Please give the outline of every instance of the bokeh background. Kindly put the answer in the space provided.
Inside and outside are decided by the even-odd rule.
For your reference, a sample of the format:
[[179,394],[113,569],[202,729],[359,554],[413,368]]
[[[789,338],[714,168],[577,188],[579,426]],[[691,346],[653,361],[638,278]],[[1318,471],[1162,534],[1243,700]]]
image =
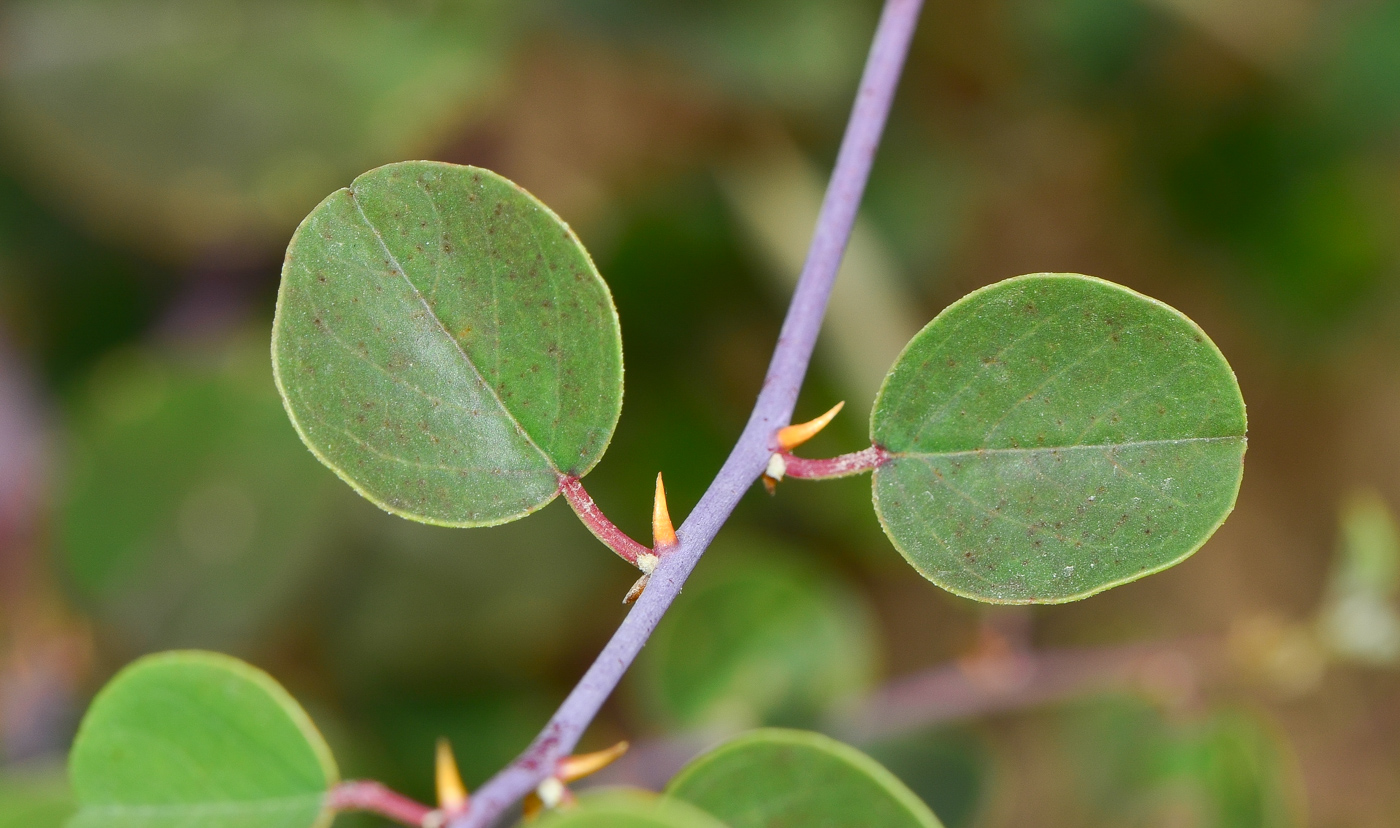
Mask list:
[[[525,522],[483,531],[413,526],[360,501],[302,448],[280,407],[266,354],[281,255],[296,222],[327,193],[382,162],[424,157],[491,167],[533,191],[575,227],[611,285],[622,318],[628,390],[618,433],[588,487],[619,525],[646,539],[652,478],[664,470],[676,516],[693,506],[739,432],[759,386],[840,135],[879,4],[858,0],[3,0],[0,24],[0,827],[58,828],[65,810],[61,760],[90,695],[123,664],[147,651],[194,647],[228,651],[270,670],[311,710],[350,776],[371,776],[428,799],[433,739],[448,735],[473,786],[524,747],[617,625],[634,572],[593,541],[560,500]],[[876,387],[903,342],[947,303],[978,286],[1028,271],[1076,271],[1111,279],[1165,300],[1200,321],[1234,365],[1250,409],[1250,447],[1238,510],[1210,543],[1177,568],[1071,606],[993,609],[947,595],[915,575],[880,534],[864,479],[755,490],[741,506],[584,746],[632,738],[637,751],[606,779],[653,785],[700,745],[759,722],[822,728],[855,741],[898,772],[952,828],[1008,826],[1392,826],[1400,823],[1400,546],[1393,516],[1400,492],[1400,1],[1381,0],[929,0],[798,416],[849,401],[811,455],[859,449]]]

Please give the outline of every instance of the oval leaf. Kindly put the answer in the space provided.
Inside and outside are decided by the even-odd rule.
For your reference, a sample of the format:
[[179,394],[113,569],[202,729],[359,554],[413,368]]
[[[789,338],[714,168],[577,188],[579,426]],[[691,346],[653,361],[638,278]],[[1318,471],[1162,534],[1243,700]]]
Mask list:
[[763,729],[744,734],[693,760],[668,784],[668,795],[694,803],[734,828],[769,828],[776,825],[817,826],[824,828],[941,828],[941,823],[921,800],[879,763],[854,748],[817,733],[776,729]]
[[580,796],[577,808],[553,811],[533,825],[532,828],[727,828],[724,824],[705,812],[685,802],[638,790],[614,789],[586,793]]
[[1246,426],[1245,408],[1233,371],[1200,327],[1170,307],[1112,283],[1074,274],[1038,274],[1014,278],[974,292],[943,311],[910,342],[887,378],[872,413],[871,438],[892,456],[873,476],[875,506],[887,535],[911,564],[933,582],[964,597],[999,603],[1056,603],[1074,600],[1172,566],[1197,550],[1231,512],[1240,485]]
[[304,221],[292,240],[283,273],[273,337],[274,368],[289,414],[309,448],[357,490],[388,511],[423,522],[454,526],[492,525],[523,517],[555,498],[560,474],[585,475],[602,456],[621,411],[622,367],[620,328],[610,293],[575,234],[556,215],[520,187],[486,170],[433,162],[404,162],[370,171],[322,202]]
[[322,803],[339,776],[329,750],[305,712],[270,676],[240,661],[220,654],[189,651],[160,654],[139,660],[122,671],[99,693],[82,722],[70,759],[72,783],[80,808],[68,828],[173,828],[196,825],[206,828],[308,828],[328,825],[332,815]]

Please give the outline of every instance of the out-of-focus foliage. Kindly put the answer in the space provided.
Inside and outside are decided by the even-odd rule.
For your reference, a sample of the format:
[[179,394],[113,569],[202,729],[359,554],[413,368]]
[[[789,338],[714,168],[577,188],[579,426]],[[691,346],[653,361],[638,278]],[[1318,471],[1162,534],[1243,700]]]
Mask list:
[[743,727],[759,724],[808,723],[870,687],[873,680],[878,644],[870,612],[856,593],[779,541],[757,538],[719,539],[711,562],[684,591],[646,649],[638,666],[639,691],[651,712],[682,727],[714,726]]
[[914,733],[865,746],[866,752],[897,776],[934,811],[946,828],[964,828],[975,824],[987,805],[994,781],[991,752],[985,740],[972,730],[954,727],[923,733]]
[[1375,491],[1361,491],[1353,494],[1343,505],[1339,546],[1320,621],[1324,637],[1340,655],[1380,664],[1394,664],[1400,657],[1400,613],[1394,600],[1400,584],[1400,531],[1389,508]]
[[758,3],[741,0],[695,1],[656,3],[645,0],[546,0],[542,13],[556,15],[559,21],[573,22],[620,39],[633,48],[675,55],[719,83],[731,94],[793,109],[844,110],[866,50],[875,19],[872,4],[834,0],[772,0]]
[[68,583],[124,646],[138,650],[196,646],[244,649],[257,637],[269,634],[327,547],[325,516],[336,486],[288,431],[261,341],[239,338],[227,345],[183,351],[134,349],[110,353],[91,377],[74,414],[59,524],[62,556]]
[[171,4],[154,0],[40,0],[6,4],[0,22],[5,58],[0,76],[0,122],[36,180],[98,227],[163,248],[195,254],[212,245],[269,240],[287,231],[324,193],[365,168],[429,151],[450,129],[459,128],[497,87],[514,4],[485,0],[447,0],[425,3],[229,0]]
[[1292,758],[1273,730],[1253,716],[1233,709],[1178,721],[1137,700],[1107,699],[1072,710],[1065,716],[1066,744],[1087,795],[1093,825],[1158,825],[1175,820],[1205,828],[1289,828],[1304,824]]
[[22,768],[0,775],[0,828],[63,828],[74,809],[66,772],[60,768],[50,769]]

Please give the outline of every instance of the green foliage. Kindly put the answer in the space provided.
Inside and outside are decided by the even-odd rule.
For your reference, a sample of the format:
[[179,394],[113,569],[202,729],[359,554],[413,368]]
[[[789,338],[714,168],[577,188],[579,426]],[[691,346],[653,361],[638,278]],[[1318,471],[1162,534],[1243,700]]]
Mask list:
[[890,372],[872,413],[871,438],[893,457],[873,474],[875,507],[892,542],[924,576],[958,595],[999,603],[1055,603],[1074,600],[1174,565],[1198,549],[1231,511],[1241,481],[1246,412],[1232,370],[1204,332],[1176,310],[1114,284],[1074,274],[1039,274],[1011,279],[975,292],[946,309],[911,341]]
[[1377,492],[1365,490],[1352,494],[1343,504],[1340,541],[1337,558],[1328,585],[1320,620],[1323,636],[1332,649],[1342,656],[1376,664],[1393,664],[1400,660],[1400,613],[1395,604],[1396,593],[1400,588],[1400,531],[1390,510]]
[[578,807],[550,812],[530,828],[727,828],[722,823],[703,811],[685,802],[667,797],[661,797],[648,792],[623,789],[609,790],[605,789],[580,796]]
[[324,200],[305,220],[289,246],[273,333],[274,366],[287,409],[308,447],[358,491],[387,510],[423,522],[454,526],[494,525],[529,514],[556,497],[559,474],[585,475],[602,456],[621,412],[622,364],[619,323],[607,288],[572,230],[542,204],[511,182],[485,170],[431,162],[405,162],[373,170]]
[[174,828],[196,824],[207,828],[324,828],[332,817],[322,803],[339,776],[329,750],[303,709],[271,678],[258,669],[220,654],[186,651],[149,656],[128,666],[99,693],[84,719],[70,757],[70,774],[80,809],[69,828]]
[[1256,717],[1243,712],[1226,710],[1197,719],[1176,720],[1137,699],[1103,699],[1081,705],[1066,715],[1070,760],[1083,783],[1089,805],[1111,825],[1159,825],[1171,818],[1207,828],[1294,828],[1302,823],[1290,758],[1278,735]]
[[762,729],[738,737],[693,760],[667,786],[668,795],[694,803],[734,828],[767,828],[778,825],[819,826],[823,828],[940,828],[941,824],[925,804],[887,770],[858,750],[819,734],[802,731]]
[[288,430],[262,348],[246,340],[225,349],[194,350],[178,359],[167,352],[131,351],[111,355],[91,377],[77,407],[60,516],[61,559],[72,588],[130,644],[139,649],[193,646],[238,648],[263,631],[288,605],[324,550],[324,519],[336,488]]
[[72,794],[62,771],[36,770],[8,771],[0,775],[0,828],[62,828],[75,809]]
[[8,56],[0,75],[0,117],[11,143],[39,178],[104,229],[116,229],[165,252],[188,254],[222,242],[282,236],[318,196],[358,171],[398,158],[421,155],[479,111],[498,84],[514,4],[482,0],[421,4],[363,2],[248,0],[170,4],[156,0],[29,0],[6,4],[0,16],[0,51]]
[[735,543],[721,539],[707,555],[714,556],[678,599],[643,653],[637,672],[650,705],[666,719],[687,728],[715,724],[743,727],[759,724],[808,723],[835,704],[868,688],[873,681],[877,642],[871,613],[854,593],[796,553],[774,554],[773,543],[754,540]]
[[814,110],[844,105],[852,80],[858,75],[874,17],[868,5],[831,0],[712,0],[708,2],[657,3],[644,0],[555,0],[549,3],[563,18],[591,28],[603,24],[605,31],[652,49],[663,49],[745,99],[760,95],[784,108]]
[[906,734],[862,746],[869,755],[893,773],[936,813],[946,828],[966,828],[977,824],[993,789],[993,759],[989,745],[972,728],[953,726],[932,731]]

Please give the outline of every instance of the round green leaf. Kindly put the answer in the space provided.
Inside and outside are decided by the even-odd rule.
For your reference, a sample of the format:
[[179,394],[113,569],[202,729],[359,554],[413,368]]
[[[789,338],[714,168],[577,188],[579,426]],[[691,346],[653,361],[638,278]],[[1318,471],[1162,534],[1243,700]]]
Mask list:
[[432,162],[407,162],[374,169],[325,199],[301,224],[287,252],[273,336],[273,364],[288,412],[307,446],[356,490],[388,511],[422,522],[453,526],[495,525],[529,514],[557,496],[559,474],[585,475],[602,456],[621,412],[622,368],[620,328],[609,291],[576,236],[556,215],[523,189],[487,170]]
[[1200,327],[1174,309],[1115,284],[1075,274],[1036,274],[1011,279],[974,292],[943,311],[910,342],[887,378],[872,412],[871,438],[892,455],[873,475],[874,503],[886,533],[909,562],[931,581],[961,596],[997,603],[1056,603],[1075,600],[1174,565],[1198,549],[1231,512],[1240,485],[1246,441],[1246,411],[1233,371]]
[[941,823],[917,796],[879,763],[854,748],[817,733],[764,728],[742,735],[693,760],[668,784],[668,795],[694,803],[734,828],[769,828],[780,825],[832,828],[941,828]]
[[685,802],[653,794],[647,791],[624,789],[606,789],[580,795],[578,807],[553,811],[532,825],[532,828],[727,828],[724,824],[705,812]]
[[868,689],[873,682],[879,645],[872,616],[858,595],[799,555],[776,554],[772,542],[721,543],[708,554],[717,556],[682,593],[642,655],[637,676],[650,707],[674,724],[688,728],[719,724],[735,728],[813,720],[839,702]]
[[330,750],[306,714],[276,681],[259,670],[228,656],[187,650],[146,657],[125,668],[97,696],[82,723],[70,759],[71,779],[80,808],[68,828],[300,828],[325,828],[333,816],[324,806],[325,795],[339,778]]

